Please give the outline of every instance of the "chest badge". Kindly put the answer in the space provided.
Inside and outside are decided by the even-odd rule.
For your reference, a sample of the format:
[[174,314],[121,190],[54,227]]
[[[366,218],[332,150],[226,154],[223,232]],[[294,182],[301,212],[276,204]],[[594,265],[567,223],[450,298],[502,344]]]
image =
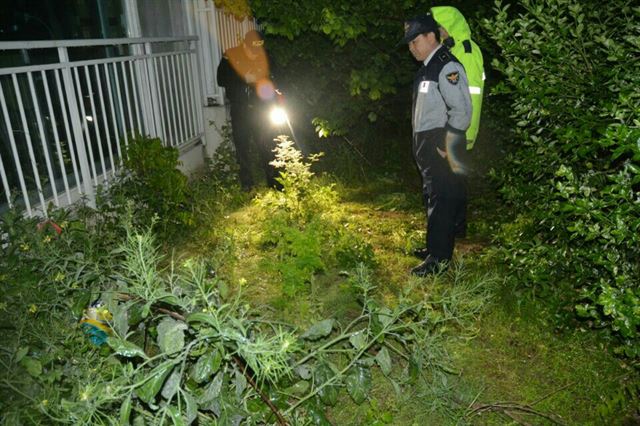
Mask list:
[[452,72],[448,74],[447,73],[446,77],[450,84],[457,85],[459,81],[459,72]]

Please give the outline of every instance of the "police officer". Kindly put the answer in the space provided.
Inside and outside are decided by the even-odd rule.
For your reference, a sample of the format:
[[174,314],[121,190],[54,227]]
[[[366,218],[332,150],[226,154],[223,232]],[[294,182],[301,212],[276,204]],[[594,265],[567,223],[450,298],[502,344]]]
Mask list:
[[273,158],[273,130],[268,126],[267,109],[269,103],[275,99],[275,88],[270,76],[269,61],[264,46],[264,41],[258,31],[252,30],[245,35],[242,43],[238,46],[226,50],[217,70],[217,79],[218,85],[225,88],[226,96],[229,100],[232,129],[237,161],[238,160],[241,185],[246,190],[250,189],[255,183],[251,167],[251,154],[252,148],[258,152],[261,165],[266,175],[268,185],[272,187],[275,183],[275,170],[269,163]]
[[440,41],[439,27],[432,15],[426,14],[405,21],[405,35],[401,43],[406,43],[415,59],[423,63],[414,79],[412,116],[414,157],[422,177],[427,214],[427,255],[423,262],[411,270],[414,275],[425,276],[443,270],[452,258],[455,239],[455,218],[465,205],[464,170],[447,147],[464,145],[466,131],[470,123],[472,110],[467,78],[463,67]]

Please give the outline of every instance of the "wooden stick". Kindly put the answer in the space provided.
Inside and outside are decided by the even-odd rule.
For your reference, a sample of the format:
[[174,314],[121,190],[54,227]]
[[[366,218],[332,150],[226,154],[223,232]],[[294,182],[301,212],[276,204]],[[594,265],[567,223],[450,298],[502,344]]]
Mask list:
[[237,355],[233,355],[233,360],[240,368],[249,383],[252,387],[258,394],[262,400],[270,409],[275,415],[278,421],[278,424],[282,426],[288,426],[287,422],[280,411],[271,401],[267,395],[259,389],[257,385],[251,376],[247,371],[248,369],[244,360]]

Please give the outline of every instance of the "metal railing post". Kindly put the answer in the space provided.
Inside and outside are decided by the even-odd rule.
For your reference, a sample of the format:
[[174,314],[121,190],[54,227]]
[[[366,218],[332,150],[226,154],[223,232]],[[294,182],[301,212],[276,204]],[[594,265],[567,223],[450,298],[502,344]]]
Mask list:
[[[151,106],[150,111],[154,119],[153,136],[164,138],[162,123],[162,117],[159,106],[160,102],[160,97],[158,91],[159,90],[154,62],[155,61],[152,56],[152,50],[151,43],[144,43],[144,49],[145,57],[144,62],[146,71],[146,75],[148,79],[148,86],[145,82],[145,90],[148,87],[148,94]],[[168,143],[164,139],[163,143]]]
[[77,185],[84,189],[84,194],[87,198],[88,203],[90,207],[95,208],[95,193],[90,170],[90,166],[87,155],[85,143],[82,130],[83,123],[83,119],[80,115],[77,104],[78,101],[82,102],[82,99],[77,99],[75,88],[73,81],[67,48],[65,47],[58,47],[59,62],[64,65],[61,69],[64,85],[66,100],[68,105],[74,138],[70,143],[74,143],[79,160],[80,172],[82,179],[82,185]]
[[192,66],[193,73],[197,74],[197,75],[192,76],[192,82],[195,87],[194,87],[196,99],[195,103],[197,108],[196,115],[197,131],[200,135],[204,133],[204,123],[203,110],[204,106],[202,100],[204,94],[204,90],[202,90],[202,75],[195,70],[199,70],[198,57],[198,42],[193,40],[193,47],[196,53],[190,55]]

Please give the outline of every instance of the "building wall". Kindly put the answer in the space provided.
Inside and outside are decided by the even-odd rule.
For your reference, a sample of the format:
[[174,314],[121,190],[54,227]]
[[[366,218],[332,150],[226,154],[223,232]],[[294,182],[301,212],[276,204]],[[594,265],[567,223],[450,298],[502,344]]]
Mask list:
[[[95,0],[64,0],[56,4],[56,14],[51,13],[26,20],[24,13],[0,21],[0,28],[15,28],[14,21],[26,27],[37,21],[44,28],[70,26],[67,37],[74,40],[63,40],[50,30],[38,40],[0,40],[0,103],[6,111],[0,119],[0,210],[13,205],[10,194],[20,192],[22,202],[14,205],[18,208],[25,207],[28,214],[47,214],[41,210],[53,200],[56,206],[66,206],[82,194],[92,203],[96,185],[107,184],[117,173],[122,141],[135,132],[160,138],[168,145],[179,149],[183,172],[190,174],[204,166],[207,157],[211,157],[222,141],[218,130],[226,123],[228,116],[224,103],[224,93],[216,81],[216,72],[223,51],[237,44],[248,30],[257,28],[252,19],[239,20],[216,9],[212,0]],[[82,20],[84,30],[77,33],[73,19],[65,26],[60,19],[68,14],[95,17]],[[110,26],[121,28],[116,40]],[[74,13],[76,7],[84,6],[84,15]],[[17,6],[32,4],[24,0],[17,0]],[[41,0],[52,7],[55,0]],[[13,32],[9,38],[23,33]]]
[[204,137],[201,142],[188,147],[187,149],[181,151],[180,160],[182,164],[179,168],[183,173],[189,176],[201,170],[205,164],[206,158],[211,158],[222,141],[222,139],[215,127],[221,127],[227,120],[227,112],[225,106],[210,106],[204,108],[203,112],[204,118]]

